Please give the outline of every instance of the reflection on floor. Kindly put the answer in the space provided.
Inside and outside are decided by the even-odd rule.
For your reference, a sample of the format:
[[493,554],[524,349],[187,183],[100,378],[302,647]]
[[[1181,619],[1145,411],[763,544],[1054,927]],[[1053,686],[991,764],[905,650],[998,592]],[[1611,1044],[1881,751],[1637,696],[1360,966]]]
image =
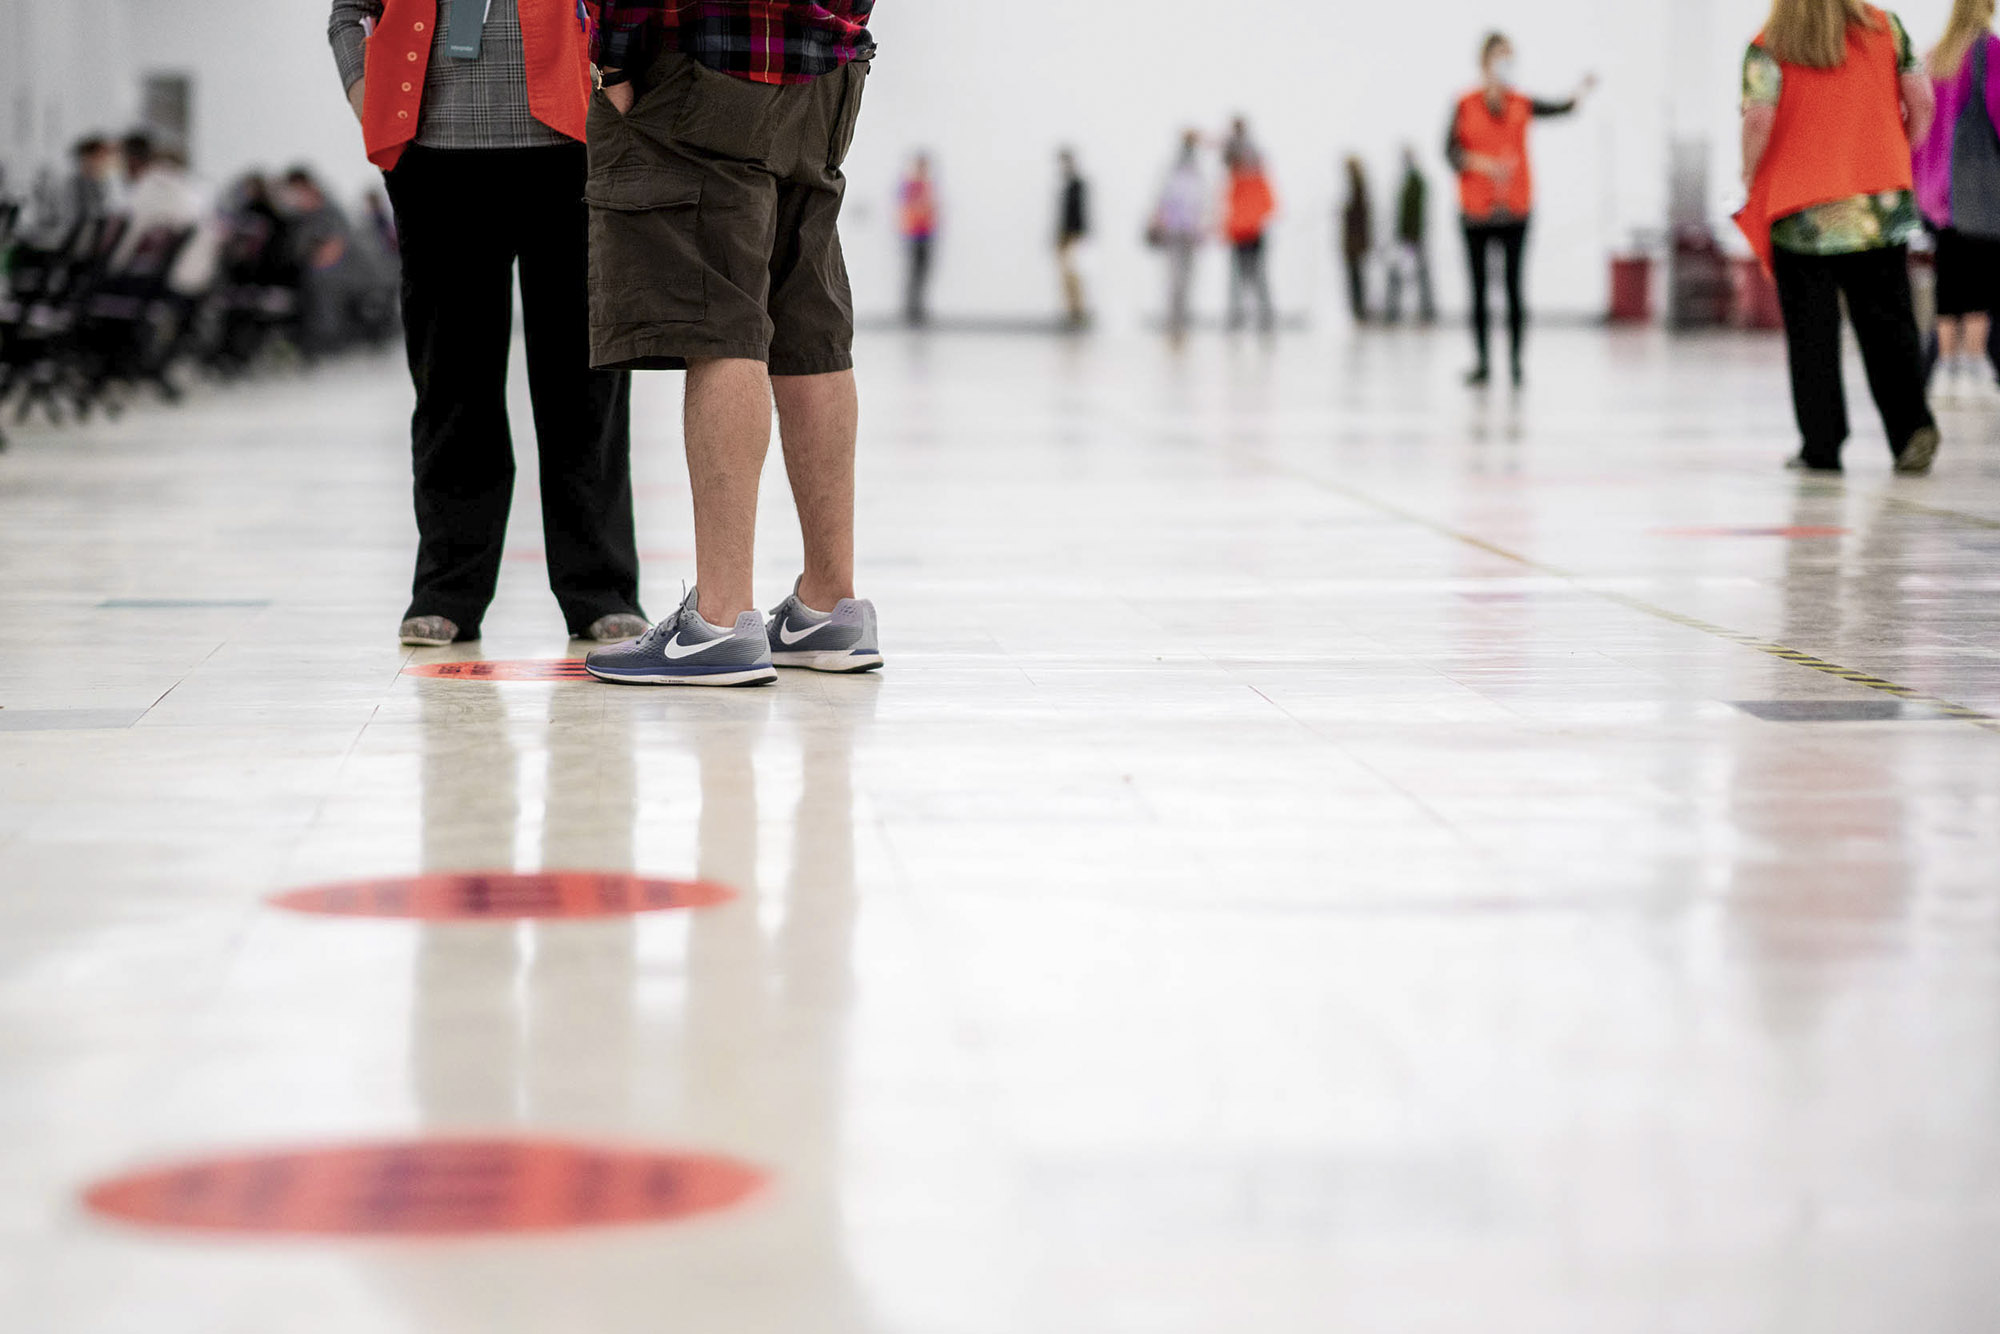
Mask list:
[[[2000,574],[2000,398],[1952,405],[1936,477],[1892,479],[1879,434],[1856,439],[1846,480],[1798,479],[1775,342],[1547,331],[1528,392],[1465,393],[1455,335],[1194,343],[1179,354],[1142,339],[865,338],[865,566],[892,662],[881,679],[789,678],[768,692],[657,692],[408,665],[573,658],[539,574],[531,476],[487,644],[407,655],[392,642],[412,547],[401,426],[409,390],[388,360],[262,383],[80,431],[21,435],[0,467],[0,1328],[71,1333],[1057,1334],[1378,1331],[1974,1331],[2000,1304]],[[255,1242],[152,1232],[92,1218],[77,1202],[89,1183],[134,1167],[308,1145],[479,1135],[531,1135],[745,1161],[772,1183],[739,1209],[683,1223],[490,1241]],[[505,869],[625,871],[734,886],[733,902],[623,919],[471,924],[310,916],[271,908],[273,893],[377,877]],[[671,378],[641,386],[642,534],[655,613],[691,573]],[[775,467],[761,583],[775,603],[799,561]]]

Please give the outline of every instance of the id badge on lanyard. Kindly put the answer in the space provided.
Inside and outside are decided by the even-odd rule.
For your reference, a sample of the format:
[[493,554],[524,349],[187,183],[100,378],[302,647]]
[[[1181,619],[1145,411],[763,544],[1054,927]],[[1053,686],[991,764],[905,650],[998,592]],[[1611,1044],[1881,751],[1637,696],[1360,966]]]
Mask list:
[[457,60],[476,61],[480,55],[483,27],[491,6],[491,0],[451,0],[447,50],[450,57]]

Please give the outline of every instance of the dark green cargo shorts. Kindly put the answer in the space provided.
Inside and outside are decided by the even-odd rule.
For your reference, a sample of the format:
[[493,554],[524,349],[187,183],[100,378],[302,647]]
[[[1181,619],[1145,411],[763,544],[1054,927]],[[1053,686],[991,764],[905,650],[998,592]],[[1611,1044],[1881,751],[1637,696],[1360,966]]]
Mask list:
[[633,110],[622,117],[600,91],[592,100],[588,124],[592,364],[603,369],[681,369],[689,359],[742,358],[767,362],[773,375],[813,375],[851,368],[852,298],[837,226],[845,185],[840,169],[851,144],[869,67],[861,61],[806,84],[770,86],[715,72],[678,53],[668,53],[639,81]]

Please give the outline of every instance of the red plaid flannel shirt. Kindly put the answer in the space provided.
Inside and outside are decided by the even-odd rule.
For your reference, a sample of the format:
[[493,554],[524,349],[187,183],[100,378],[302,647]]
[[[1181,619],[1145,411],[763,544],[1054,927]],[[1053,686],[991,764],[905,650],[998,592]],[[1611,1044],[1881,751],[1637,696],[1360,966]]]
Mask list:
[[591,57],[601,68],[640,71],[663,50],[678,51],[715,70],[765,84],[802,83],[835,71],[853,59],[872,55],[873,45],[867,26],[874,0],[582,0],[592,22]]

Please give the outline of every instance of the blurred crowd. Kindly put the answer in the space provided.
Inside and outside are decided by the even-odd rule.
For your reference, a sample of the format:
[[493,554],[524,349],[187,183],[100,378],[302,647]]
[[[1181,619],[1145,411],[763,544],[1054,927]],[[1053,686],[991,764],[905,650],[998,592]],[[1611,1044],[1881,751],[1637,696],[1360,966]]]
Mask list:
[[276,176],[252,171],[219,191],[193,173],[179,149],[143,132],[116,139],[92,135],[75,144],[65,170],[44,172],[22,199],[0,194],[0,407],[11,405],[22,420],[39,408],[55,420],[121,406],[132,391],[149,386],[171,400],[186,373],[237,376],[271,359],[314,360],[356,345],[382,346],[396,332],[399,271],[396,234],[385,200],[370,194],[353,214],[339,204],[310,168],[297,165]]

